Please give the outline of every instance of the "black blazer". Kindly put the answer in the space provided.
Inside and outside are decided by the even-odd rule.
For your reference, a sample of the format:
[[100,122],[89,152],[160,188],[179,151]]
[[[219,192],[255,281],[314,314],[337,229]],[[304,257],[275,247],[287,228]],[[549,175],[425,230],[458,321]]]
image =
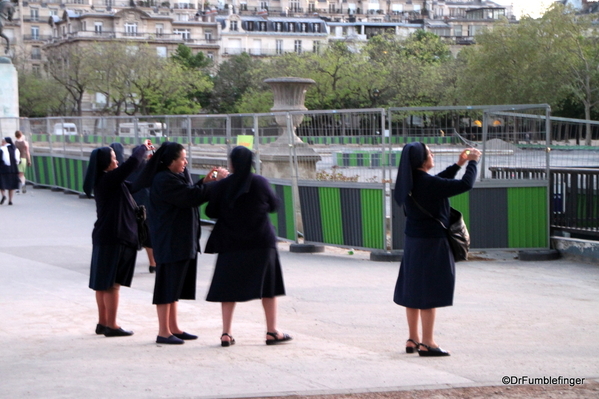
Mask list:
[[150,192],[150,201],[148,221],[155,259],[158,264],[171,263],[195,258],[200,249],[199,241],[201,232],[198,207],[208,200],[208,196],[210,184],[203,184],[203,179],[194,185],[186,168],[184,174],[175,174],[168,170],[157,173],[153,180]]
[[94,245],[110,245],[123,244],[137,248],[137,224],[131,195],[125,180],[138,166],[145,155],[145,147],[141,149],[134,151],[129,159],[112,171],[103,173],[98,179],[94,188],[94,197],[96,204],[97,217],[92,234],[92,241]]

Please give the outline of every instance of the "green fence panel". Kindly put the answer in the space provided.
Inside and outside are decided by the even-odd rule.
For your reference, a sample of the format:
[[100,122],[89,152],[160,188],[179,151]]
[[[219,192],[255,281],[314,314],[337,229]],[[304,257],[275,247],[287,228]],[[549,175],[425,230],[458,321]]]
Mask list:
[[362,247],[377,249],[386,249],[385,236],[383,200],[383,190],[379,189],[360,189],[361,205],[361,214],[363,241]]
[[517,187],[508,189],[508,242],[510,248],[544,248],[548,247],[548,232],[547,187]]

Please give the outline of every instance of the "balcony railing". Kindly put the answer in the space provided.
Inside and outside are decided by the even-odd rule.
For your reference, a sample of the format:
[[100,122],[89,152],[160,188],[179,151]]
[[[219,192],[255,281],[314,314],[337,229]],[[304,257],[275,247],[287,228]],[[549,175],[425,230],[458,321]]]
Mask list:
[[204,37],[193,38],[195,37],[184,37],[179,34],[151,33],[140,33],[120,31],[104,31],[100,32],[90,31],[78,31],[51,38],[55,42],[66,39],[71,39],[75,38],[95,40],[99,38],[108,39],[117,39],[122,38],[132,40],[141,40],[145,41],[150,40],[154,40],[160,42],[182,42],[198,44],[215,44],[219,42],[221,38],[212,36],[209,40]]
[[52,40],[52,36],[50,35],[23,35],[23,40],[26,41],[38,41],[43,42]]

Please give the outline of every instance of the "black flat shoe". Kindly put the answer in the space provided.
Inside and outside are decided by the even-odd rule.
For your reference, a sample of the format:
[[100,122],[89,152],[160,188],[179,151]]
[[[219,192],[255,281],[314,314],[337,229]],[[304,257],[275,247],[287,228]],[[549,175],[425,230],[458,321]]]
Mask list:
[[[231,335],[227,333],[223,333],[221,336],[221,345],[223,347],[228,347],[235,344],[235,340]],[[226,336],[230,338],[230,341],[223,341],[222,338],[224,336]]]
[[156,266],[149,266],[149,273],[155,273],[156,269]]
[[420,343],[419,346],[424,346],[427,350],[424,351],[419,349],[418,352],[420,356],[438,357],[441,356],[450,356],[450,353],[446,351],[439,347],[434,348],[429,346],[425,344]]
[[104,330],[104,335],[107,337],[115,337],[130,336],[134,334],[132,333],[134,332],[125,330],[120,327],[117,329],[113,329],[105,325]]
[[3,196],[1,200],[0,201],[0,205],[4,204],[4,203],[6,200],[6,196]]
[[178,334],[174,333],[173,335],[178,338],[182,340],[195,340],[199,337],[196,335],[191,334],[184,332],[180,334]]
[[266,341],[266,345],[275,345],[287,342],[293,339],[291,336],[286,333],[282,333],[283,337],[282,338],[278,338],[278,332],[267,332],[266,334],[269,336],[273,337],[275,339],[267,339]]
[[95,332],[98,335],[104,335],[106,326],[99,324],[97,324]]
[[178,338],[174,335],[172,335],[167,338],[159,336],[157,336],[156,343],[158,344],[177,345],[184,344],[184,342],[182,339]]
[[414,353],[416,352],[419,345],[420,344],[411,339],[408,339],[406,342],[406,344],[408,343],[410,342],[416,345],[413,347],[408,346],[406,345],[406,349],[406,353]]

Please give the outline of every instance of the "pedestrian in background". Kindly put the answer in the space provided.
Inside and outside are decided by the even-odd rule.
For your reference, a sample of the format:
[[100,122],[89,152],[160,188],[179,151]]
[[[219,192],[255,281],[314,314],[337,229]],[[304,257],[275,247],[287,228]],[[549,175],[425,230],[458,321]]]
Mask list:
[[18,165],[18,174],[20,182],[20,192],[26,193],[26,178],[25,176],[27,168],[31,166],[31,158],[29,148],[29,144],[26,140],[24,135],[21,131],[17,130],[15,133],[15,139],[16,139],[14,143],[20,154],[20,161]]
[[200,250],[199,240],[201,233],[198,207],[207,201],[211,185],[206,183],[227,177],[228,171],[218,168],[213,168],[206,177],[194,184],[187,166],[188,162],[185,148],[180,144],[172,142],[164,142],[149,161],[134,185],[134,192],[150,186],[149,226],[152,244],[157,265],[153,301],[157,308],[159,327],[156,344],[183,344],[185,340],[197,339],[196,335],[185,332],[179,327],[177,305],[180,299],[194,300],[196,291],[197,255]]
[[0,205],[4,204],[7,198],[5,195],[5,190],[8,191],[8,205],[13,205],[12,200],[15,192],[19,187],[19,175],[18,166],[20,159],[20,153],[13,143],[12,139],[9,137],[5,137],[2,141],[2,145],[0,148],[0,195],[1,193]]
[[277,296],[286,295],[276,243],[276,236],[268,214],[276,211],[279,201],[265,178],[251,172],[253,164],[253,154],[247,147],[239,146],[233,149],[229,157],[230,176],[214,185],[206,211],[206,215],[217,220],[206,246],[206,253],[218,253],[217,260],[211,285],[206,300],[213,302],[221,302],[223,326],[220,345],[227,347],[235,343],[232,334],[232,319],[236,303],[257,299],[261,299],[266,319],[266,345],[285,343],[293,338],[287,334],[277,330]]
[[[449,245],[446,229],[439,222],[425,213],[422,209],[449,227],[450,204],[448,198],[469,191],[473,187],[477,173],[477,163],[481,152],[472,148],[462,151],[458,157],[458,161],[434,177],[428,173],[434,166],[434,155],[427,146],[419,142],[408,144],[403,148],[397,175],[394,198],[399,206],[403,205],[406,219],[404,252],[394,293],[394,303],[406,307],[406,314],[409,330],[409,338],[406,344],[406,353],[418,352],[420,356],[449,356],[449,353],[438,346],[434,338],[434,326],[437,307],[452,306],[455,282],[455,261]],[[465,163],[469,162],[462,179],[455,179],[456,174]],[[422,339],[420,339],[419,323],[422,327]]]
[[89,199],[93,195],[95,200],[97,217],[92,234],[93,245],[89,287],[95,291],[98,310],[98,321],[95,333],[106,337],[129,336],[134,332],[122,329],[116,321],[118,312],[120,286],[131,286],[137,253],[138,235],[135,207],[133,203],[126,179],[139,165],[150,148],[150,143],[138,147],[126,161],[120,165],[112,148],[104,147],[93,150],[91,154],[83,188]]

